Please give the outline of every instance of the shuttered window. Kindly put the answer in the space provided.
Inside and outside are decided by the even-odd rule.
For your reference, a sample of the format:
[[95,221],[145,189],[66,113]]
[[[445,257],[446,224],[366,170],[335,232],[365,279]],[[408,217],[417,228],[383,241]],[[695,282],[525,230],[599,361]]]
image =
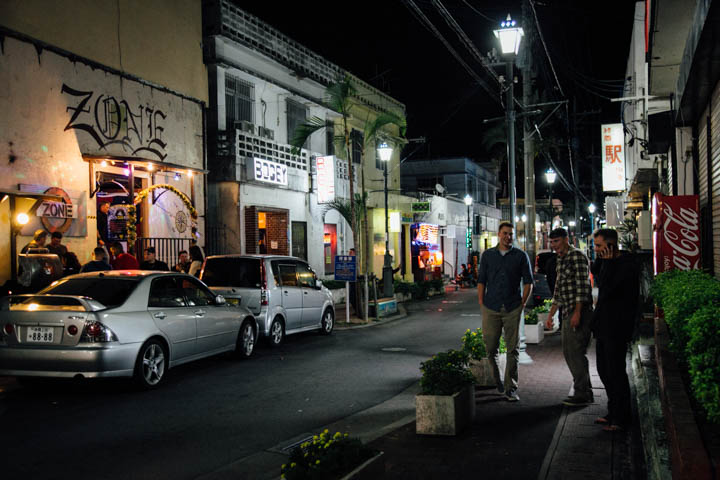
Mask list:
[[255,99],[254,84],[229,75],[225,75],[225,92],[226,124],[228,129],[234,128],[237,122],[244,121],[254,123],[254,107]]
[[708,174],[709,178],[709,185],[706,187],[708,191],[708,199],[710,208],[713,261],[714,272],[716,277],[720,279],[720,82],[715,87],[712,97],[711,106],[711,140],[710,144],[711,150],[711,156]]

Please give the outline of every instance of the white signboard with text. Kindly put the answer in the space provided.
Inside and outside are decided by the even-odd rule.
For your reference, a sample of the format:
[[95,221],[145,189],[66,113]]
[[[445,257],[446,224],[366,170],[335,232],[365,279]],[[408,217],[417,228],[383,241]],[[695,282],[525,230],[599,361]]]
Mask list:
[[601,125],[602,131],[601,145],[602,151],[602,169],[603,191],[623,191],[626,189],[625,184],[625,150],[623,126],[620,122],[616,124],[605,124]]
[[263,182],[286,186],[288,185],[288,167],[282,164],[259,158],[254,158],[254,179]]
[[318,156],[316,159],[316,165],[318,188],[318,202],[319,204],[331,202],[335,199],[335,175],[334,166],[335,156]]

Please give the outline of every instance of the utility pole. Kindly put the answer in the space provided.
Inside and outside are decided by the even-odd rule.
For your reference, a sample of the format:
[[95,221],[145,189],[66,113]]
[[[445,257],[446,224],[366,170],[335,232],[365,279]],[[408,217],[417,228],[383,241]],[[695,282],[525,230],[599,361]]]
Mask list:
[[[524,148],[524,172],[525,208],[526,220],[525,224],[526,251],[532,264],[534,264],[536,247],[535,242],[535,228],[536,210],[535,205],[534,140],[530,116],[526,113],[523,118]],[[532,56],[532,51],[534,36],[534,24],[527,0],[522,2],[522,12],[526,34],[526,40],[524,44],[524,59],[522,72],[523,80],[523,105],[532,105],[534,98],[534,93],[531,88],[534,75]]]

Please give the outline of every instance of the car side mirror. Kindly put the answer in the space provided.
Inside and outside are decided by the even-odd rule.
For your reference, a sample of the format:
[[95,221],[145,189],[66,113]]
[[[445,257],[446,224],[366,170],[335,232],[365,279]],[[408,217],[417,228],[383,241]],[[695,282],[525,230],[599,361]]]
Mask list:
[[323,285],[322,281],[318,279],[315,283],[315,288],[319,290],[321,290]]
[[222,305],[226,304],[226,301],[223,295],[217,295],[215,298],[216,304],[218,305]]

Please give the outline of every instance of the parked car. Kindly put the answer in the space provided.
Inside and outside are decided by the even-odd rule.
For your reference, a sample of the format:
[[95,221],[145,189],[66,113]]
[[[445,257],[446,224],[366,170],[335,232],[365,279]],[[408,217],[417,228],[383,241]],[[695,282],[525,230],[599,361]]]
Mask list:
[[532,306],[536,306],[540,305],[547,299],[552,299],[553,293],[554,281],[549,281],[548,274],[552,275],[556,274],[554,268],[547,270],[548,262],[555,261],[557,255],[551,250],[540,250],[535,257],[534,278],[534,285],[532,295]]
[[187,362],[234,349],[241,358],[251,357],[256,342],[258,327],[254,317],[247,309],[226,303],[222,296],[214,294],[199,280],[189,275],[177,273],[141,271],[109,271],[73,275],[57,281],[37,294],[16,295],[3,298],[0,307],[0,375],[62,377],[132,377],[144,388],[156,387],[163,380],[168,369]]
[[310,330],[319,330],[324,334],[330,334],[334,327],[335,311],[331,293],[322,283],[306,262],[296,257],[269,255],[219,255],[208,257],[205,261],[200,277],[215,293],[223,295],[229,301],[248,308],[253,314],[258,322],[261,336],[267,339],[272,347],[279,346],[287,335]]

